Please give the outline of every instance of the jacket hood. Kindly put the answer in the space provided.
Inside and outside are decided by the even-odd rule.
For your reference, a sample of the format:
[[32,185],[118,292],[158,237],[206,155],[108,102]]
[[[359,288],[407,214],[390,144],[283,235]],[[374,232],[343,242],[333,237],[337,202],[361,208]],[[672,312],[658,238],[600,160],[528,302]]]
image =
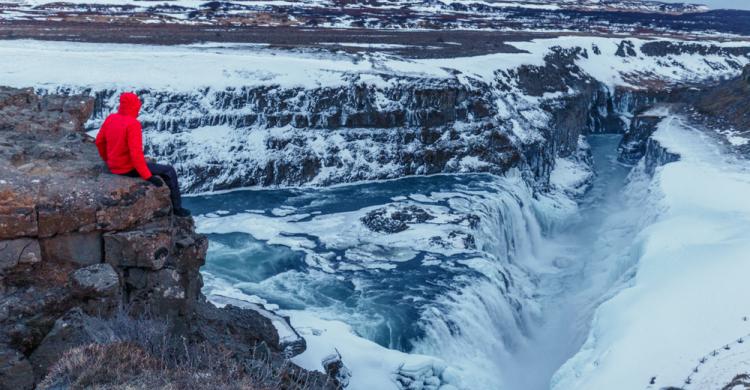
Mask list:
[[126,92],[120,95],[120,103],[118,111],[119,114],[137,118],[140,109],[142,104],[138,97],[134,93]]

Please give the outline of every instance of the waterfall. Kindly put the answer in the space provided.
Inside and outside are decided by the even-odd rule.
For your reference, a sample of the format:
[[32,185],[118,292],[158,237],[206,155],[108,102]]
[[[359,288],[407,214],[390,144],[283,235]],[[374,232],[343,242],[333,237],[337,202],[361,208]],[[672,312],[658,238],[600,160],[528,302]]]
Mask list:
[[[471,191],[473,196],[451,205],[457,209],[471,210],[481,216],[476,232],[477,247],[485,254],[466,261],[467,265],[480,272],[477,277],[457,281],[462,287],[441,297],[423,312],[420,322],[425,334],[416,344],[413,352],[441,357],[463,369],[466,388],[497,388],[502,382],[502,363],[513,358],[518,348],[529,336],[529,328],[541,315],[538,301],[535,297],[537,286],[535,278],[541,248],[547,245],[542,225],[536,216],[547,214],[550,210],[538,210],[551,206],[535,199],[533,192],[518,174],[512,173],[495,179],[486,191]],[[555,208],[568,208],[567,212],[573,212],[572,204],[557,202]],[[558,209],[555,214],[565,214]]]

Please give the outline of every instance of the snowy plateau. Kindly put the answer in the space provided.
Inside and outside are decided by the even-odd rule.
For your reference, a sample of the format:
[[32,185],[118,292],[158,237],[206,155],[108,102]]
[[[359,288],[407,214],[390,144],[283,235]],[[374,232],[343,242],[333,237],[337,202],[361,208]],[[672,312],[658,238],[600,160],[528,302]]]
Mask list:
[[750,13],[647,1],[310,1],[154,2],[110,0],[53,2],[32,0],[0,2],[0,86],[34,89],[38,94],[83,94],[95,98],[94,113],[85,128],[93,137],[124,91],[135,91],[144,102],[141,117],[146,155],[176,168],[197,228],[210,241],[202,294],[215,305],[249,307],[272,320],[282,343],[304,338],[306,349],[289,360],[306,370],[326,372],[326,362],[339,359],[338,386],[356,390],[386,389],[453,390],[750,389],[750,63]]

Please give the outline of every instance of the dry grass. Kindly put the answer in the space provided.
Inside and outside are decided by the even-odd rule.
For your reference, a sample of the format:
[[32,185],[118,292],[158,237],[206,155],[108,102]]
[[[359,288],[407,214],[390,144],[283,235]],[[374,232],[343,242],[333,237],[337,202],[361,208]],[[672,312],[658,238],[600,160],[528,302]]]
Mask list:
[[331,388],[317,376],[303,371],[287,361],[271,356],[263,346],[256,347],[247,356],[241,357],[229,349],[205,342],[195,343],[181,337],[171,335],[167,324],[159,320],[144,318],[135,319],[122,312],[109,319],[89,318],[93,326],[95,343],[71,349],[51,368],[47,377],[39,384],[38,389],[98,389],[124,390],[129,389],[190,390],[258,390]]

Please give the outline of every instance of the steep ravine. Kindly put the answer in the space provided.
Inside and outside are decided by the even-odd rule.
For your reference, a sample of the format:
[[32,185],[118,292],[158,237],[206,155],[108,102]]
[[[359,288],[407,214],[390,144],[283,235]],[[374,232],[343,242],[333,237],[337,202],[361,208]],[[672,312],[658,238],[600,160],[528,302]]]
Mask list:
[[[336,348],[354,373],[353,388],[367,388],[394,372],[406,383],[426,381],[466,388],[545,389],[553,372],[582,346],[596,305],[628,279],[635,257],[627,255],[640,224],[642,185],[660,162],[670,160],[653,141],[642,153],[649,156],[643,169],[635,175],[641,182],[626,186],[629,167],[617,162],[619,135],[596,135],[590,140],[592,156],[557,162],[584,171],[593,166],[593,180],[562,168],[553,172],[552,191],[535,192],[517,175],[445,175],[349,185],[331,188],[271,189],[200,195],[187,201],[198,215],[198,226],[214,243],[205,272],[209,282],[204,290],[211,300],[261,300],[285,310],[315,348],[299,358],[308,363]],[[341,321],[354,328],[356,336],[344,328],[333,334],[313,317]],[[580,191],[591,185],[577,210],[567,191]],[[349,339],[358,336],[392,349],[387,352]],[[397,355],[394,350],[427,356],[436,362],[409,355]],[[374,363],[366,356],[389,356]]]

